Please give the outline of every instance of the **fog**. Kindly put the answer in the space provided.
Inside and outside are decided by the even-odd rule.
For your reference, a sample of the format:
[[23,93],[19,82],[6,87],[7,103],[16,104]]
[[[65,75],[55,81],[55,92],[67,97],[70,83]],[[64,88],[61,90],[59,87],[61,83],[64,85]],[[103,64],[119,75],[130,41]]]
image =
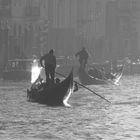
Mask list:
[[57,57],[64,56],[69,56],[73,58],[76,52],[83,47],[87,49],[90,55],[90,62],[103,62],[107,60],[119,60],[128,57],[134,60],[139,59],[140,49],[140,44],[139,40],[140,34],[140,1],[138,0],[17,0],[0,0],[0,65],[0,69],[3,69],[9,59],[14,59],[19,58],[23,59],[32,58],[33,55],[35,55],[39,58],[51,48],[55,49],[55,54]]
[[[76,140],[85,140],[89,139],[104,140],[131,140],[140,140],[140,88],[139,84],[140,78],[140,15],[140,0],[0,0],[0,140],[27,140],[42,140],[46,139],[59,140],[65,139]],[[56,62],[49,63],[52,59],[46,58],[47,62],[43,63],[40,58],[51,50],[52,48],[56,57],[51,57]],[[66,105],[70,104],[71,108],[46,106],[49,104],[60,105],[64,103]],[[80,49],[84,50],[84,56],[81,61],[79,53]],[[63,81],[67,77],[71,70],[73,70],[70,76]],[[69,102],[62,102],[65,98]],[[70,91],[75,90],[72,95]],[[49,78],[47,73],[51,74]]]

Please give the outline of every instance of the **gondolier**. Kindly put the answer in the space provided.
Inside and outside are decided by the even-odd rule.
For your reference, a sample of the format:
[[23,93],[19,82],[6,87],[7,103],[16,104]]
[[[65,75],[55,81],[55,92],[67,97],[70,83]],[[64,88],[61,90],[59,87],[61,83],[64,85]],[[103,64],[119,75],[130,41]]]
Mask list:
[[79,53],[78,51],[75,56],[78,57],[79,57],[79,61],[80,65],[81,68],[85,69],[86,63],[87,65],[88,57],[89,57],[88,53],[85,48],[84,46],[81,51],[80,49]]
[[[54,55],[54,50],[52,49],[49,51],[50,52],[41,57],[40,62],[41,66],[45,68],[46,79],[46,83],[48,82],[51,83],[49,82],[50,80],[53,85],[54,83],[55,74],[56,62],[56,57]],[[44,60],[44,64],[43,66],[43,62]]]

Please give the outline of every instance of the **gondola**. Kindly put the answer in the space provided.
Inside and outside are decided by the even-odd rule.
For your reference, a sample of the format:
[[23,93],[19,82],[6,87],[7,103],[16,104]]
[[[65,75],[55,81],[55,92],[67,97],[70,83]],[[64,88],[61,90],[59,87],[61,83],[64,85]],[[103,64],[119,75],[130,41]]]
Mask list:
[[106,80],[102,79],[96,78],[88,74],[85,70],[86,69],[81,68],[80,67],[78,71],[78,75],[80,82],[84,85],[98,85],[107,84],[108,82]]
[[[113,84],[117,84],[120,80],[123,74],[124,66],[125,65],[121,65],[121,66],[117,68],[117,70],[113,73],[108,74],[110,75],[109,78],[108,78],[106,74],[106,78],[110,79],[111,80],[115,83]],[[110,76],[111,76],[111,77],[110,78]]]
[[118,83],[122,76],[124,67],[123,65],[119,67],[119,69],[118,67],[116,71],[112,73],[113,72],[108,73],[104,73],[101,71],[95,68],[94,69],[90,69],[88,72],[89,75],[96,78],[100,79],[107,80],[107,81],[115,84]]
[[37,88],[37,89],[32,85],[30,89],[27,89],[27,99],[28,97],[29,101],[36,102],[41,104],[45,104],[51,106],[70,106],[67,102],[70,96],[73,91],[73,69],[68,76],[69,77],[67,77],[61,82],[50,87],[47,87],[47,84],[42,85],[43,88]]

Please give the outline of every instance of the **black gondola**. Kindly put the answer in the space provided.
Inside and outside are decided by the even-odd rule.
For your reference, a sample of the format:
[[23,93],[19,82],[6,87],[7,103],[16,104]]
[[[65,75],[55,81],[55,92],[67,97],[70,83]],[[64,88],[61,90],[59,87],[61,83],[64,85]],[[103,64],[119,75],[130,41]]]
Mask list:
[[85,70],[86,69],[79,68],[78,75],[80,82],[84,85],[98,85],[107,84],[108,82],[106,80],[102,79],[96,78],[88,74]]
[[69,104],[67,102],[70,96],[73,91],[73,71],[71,71],[68,77],[63,80],[63,81],[58,84],[55,84],[51,87],[47,87],[46,85],[48,84],[43,84],[45,85],[42,89],[38,89],[34,88],[31,86],[31,90],[27,89],[27,96],[29,100],[29,101],[41,103],[39,104],[45,104],[51,106],[69,106]]
[[101,71],[95,68],[96,69],[90,69],[88,72],[89,75],[96,78],[100,79],[107,80],[107,81],[115,84],[118,83],[122,76],[124,67],[123,65],[118,68],[117,69],[114,73],[110,72],[111,73],[105,73],[104,71],[104,73]]

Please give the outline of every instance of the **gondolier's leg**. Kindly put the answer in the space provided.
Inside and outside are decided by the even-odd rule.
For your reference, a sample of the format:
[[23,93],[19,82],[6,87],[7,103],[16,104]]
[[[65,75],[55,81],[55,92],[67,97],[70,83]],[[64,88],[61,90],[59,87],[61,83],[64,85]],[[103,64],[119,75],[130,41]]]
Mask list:
[[55,72],[55,68],[53,67],[51,67],[50,72],[52,84],[54,84]]
[[49,80],[49,68],[47,67],[45,67],[46,80],[46,84]]
[[85,61],[86,60],[82,60],[80,64],[80,68],[84,70],[85,68],[85,64],[86,66]]

